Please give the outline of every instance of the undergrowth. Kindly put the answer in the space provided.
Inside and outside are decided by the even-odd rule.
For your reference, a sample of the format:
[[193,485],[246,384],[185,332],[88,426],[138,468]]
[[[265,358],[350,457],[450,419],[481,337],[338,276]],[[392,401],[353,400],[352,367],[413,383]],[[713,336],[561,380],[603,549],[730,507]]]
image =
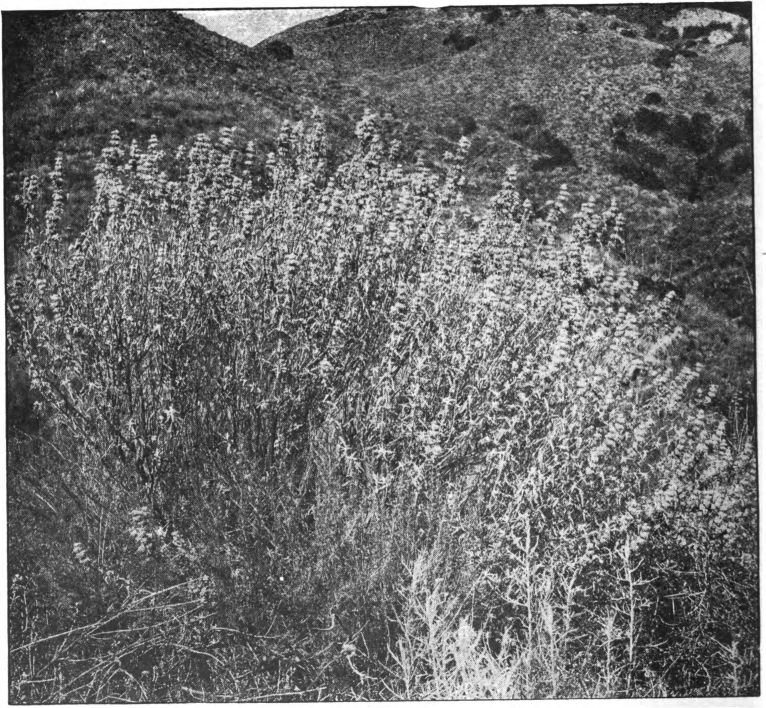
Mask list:
[[8,290],[8,348],[30,375],[39,426],[8,440],[10,683],[14,703],[358,698],[623,697],[754,695],[759,692],[756,473],[752,438],[736,415],[726,419],[714,410],[715,386],[702,386],[703,366],[678,363],[687,335],[677,323],[673,293],[660,298],[639,290],[627,271],[614,265],[624,223],[614,203],[602,212],[593,199],[571,214],[565,186],[542,220],[519,192],[513,169],[483,214],[471,213],[460,200],[466,138],[442,180],[421,164],[406,173],[397,162],[397,145],[384,146],[370,113],[357,125],[357,151],[334,171],[329,170],[321,121],[285,125],[268,163],[268,189],[254,186],[254,151],[228,129],[166,156],[157,144],[124,146],[115,131],[97,166],[95,195],[85,230],[65,236],[64,164],[59,158],[47,184],[28,178],[20,198],[26,214],[23,255]]

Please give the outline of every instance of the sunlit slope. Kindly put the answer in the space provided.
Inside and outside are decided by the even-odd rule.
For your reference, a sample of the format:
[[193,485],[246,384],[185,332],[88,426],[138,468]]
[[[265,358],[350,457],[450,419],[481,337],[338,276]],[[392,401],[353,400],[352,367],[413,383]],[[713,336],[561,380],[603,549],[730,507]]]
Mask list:
[[[538,215],[564,182],[569,184],[574,208],[586,197],[614,195],[628,218],[625,258],[681,289],[695,288],[728,316],[752,322],[751,132],[750,48],[748,22],[732,14],[677,35],[672,6],[663,6],[663,13],[649,17],[620,7],[583,12],[581,8],[382,8],[354,9],[294,27],[252,49],[217,35],[178,14],[166,11],[8,14],[4,24],[6,72],[5,155],[11,193],[25,170],[48,169],[57,150],[67,156],[87,155],[117,128],[125,141],[146,142],[153,133],[167,151],[203,132],[234,126],[241,142],[255,140],[257,159],[264,163],[283,119],[307,116],[314,107],[321,109],[329,128],[331,163],[342,159],[355,123],[367,107],[380,115],[386,137],[400,140],[399,158],[406,168],[420,159],[441,171],[445,152],[455,150],[461,135],[470,137],[466,190],[469,203],[480,210],[487,194],[497,189],[508,166],[519,166],[520,182]],[[66,178],[75,201],[91,187],[83,171],[68,170]],[[708,216],[727,214],[714,232],[690,235],[686,224],[712,222]]]
[[[749,26],[745,18],[732,14],[699,15],[707,24],[693,25],[682,7],[663,6],[663,13],[655,15],[613,8],[621,16],[576,8],[449,8],[445,10],[397,9],[351,10],[289,29],[276,38],[292,47],[295,60],[274,66],[275,72],[338,119],[349,123],[367,107],[380,113],[392,137],[402,140],[402,160],[414,161],[419,154],[439,168],[445,151],[454,149],[462,134],[471,138],[466,190],[478,202],[499,184],[508,165],[518,165],[526,192],[540,213],[564,181],[572,187],[574,205],[591,195],[615,195],[628,217],[627,257],[642,267],[653,264],[657,278],[673,280],[679,288],[696,288],[728,314],[752,322],[752,294],[748,285],[752,264],[751,182],[752,178],[752,113]],[[684,224],[726,212],[725,232],[704,233],[691,245]]]

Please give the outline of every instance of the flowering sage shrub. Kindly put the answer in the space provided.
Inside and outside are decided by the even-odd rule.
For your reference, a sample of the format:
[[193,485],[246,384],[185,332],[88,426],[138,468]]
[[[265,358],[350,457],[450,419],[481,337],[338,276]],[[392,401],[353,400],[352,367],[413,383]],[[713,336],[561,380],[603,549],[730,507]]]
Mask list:
[[[757,685],[756,481],[752,440],[708,408],[716,392],[695,385],[701,371],[680,365],[673,352],[686,335],[675,325],[673,295],[656,300],[602,254],[619,249],[623,220],[614,203],[601,214],[592,199],[570,216],[566,186],[541,220],[519,193],[514,169],[480,215],[463,206],[460,191],[467,139],[445,157],[442,177],[419,163],[406,171],[397,162],[397,145],[385,146],[369,113],[357,126],[357,149],[346,161],[329,171],[324,131],[319,121],[285,125],[267,162],[268,185],[256,183],[254,150],[227,129],[214,140],[202,135],[171,159],[152,140],[145,151],[114,134],[98,165],[94,201],[86,230],[67,238],[61,227],[66,205],[61,159],[57,160],[49,191],[30,177],[21,196],[27,211],[26,258],[9,284],[9,347],[26,363],[47,423],[97,459],[116,487],[139,489],[164,538],[182,540],[211,489],[225,490],[216,501],[229,531],[247,529],[232,554],[242,558],[258,526],[278,551],[280,519],[266,501],[277,498],[301,522],[293,529],[306,543],[280,550],[283,564],[312,564],[316,578],[334,564],[317,560],[336,542],[336,510],[357,508],[344,538],[354,537],[356,562],[365,558],[365,583],[386,575],[375,602],[398,609],[402,635],[396,655],[408,696],[458,695],[462,673],[433,689],[440,672],[429,652],[418,652],[434,618],[413,610],[423,581],[465,600],[444,622],[485,637],[486,650],[520,667],[508,696],[712,694],[752,692]],[[369,677],[397,646],[390,637],[382,652],[354,655]],[[403,534],[397,557],[369,551],[385,533]],[[406,576],[416,559],[420,586]]]

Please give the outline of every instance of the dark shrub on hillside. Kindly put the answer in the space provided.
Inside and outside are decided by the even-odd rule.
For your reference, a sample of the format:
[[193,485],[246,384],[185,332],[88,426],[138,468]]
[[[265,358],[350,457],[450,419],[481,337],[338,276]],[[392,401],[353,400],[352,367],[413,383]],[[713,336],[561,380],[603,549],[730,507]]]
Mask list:
[[732,44],[740,43],[745,44],[749,41],[746,25],[742,23],[737,26],[737,27],[729,43]]
[[643,102],[647,105],[658,105],[662,104],[664,100],[662,96],[657,92],[650,92],[644,97]]
[[731,176],[735,177],[744,174],[753,169],[753,165],[752,150],[743,148],[735,153],[730,160],[728,171]]
[[703,103],[707,106],[711,107],[718,104],[718,98],[714,91],[710,90],[705,92],[703,96]]
[[503,13],[500,7],[492,7],[482,12],[482,18],[486,24],[492,24],[496,22],[502,18]]
[[460,119],[460,123],[463,135],[470,135],[476,132],[478,125],[476,119],[472,116],[467,116]]
[[539,108],[523,103],[519,103],[511,106],[509,111],[513,124],[526,127],[534,125],[539,123],[542,118],[542,114]]
[[347,11],[343,11],[343,12],[333,15],[326,19],[326,27],[331,27],[336,26],[347,23],[350,18]]
[[691,124],[689,118],[682,114],[677,114],[669,124],[666,133],[666,138],[669,143],[678,147],[686,147],[686,137],[691,129]]
[[655,39],[657,35],[661,30],[663,26],[661,16],[656,15],[645,18],[643,22],[645,27],[644,36],[648,39]]
[[436,130],[437,133],[446,137],[450,140],[455,142],[459,140],[462,136],[466,136],[475,133],[478,127],[476,120],[473,116],[464,116],[440,125]]
[[534,136],[528,146],[537,152],[542,153],[542,156],[533,162],[532,167],[535,170],[547,170],[574,163],[573,154],[570,148],[559,138],[547,129],[543,129]]
[[647,29],[646,38],[649,39],[653,39],[660,42],[669,42],[677,40],[680,36],[677,28],[675,27],[661,25],[655,29],[653,33],[650,33],[650,29]]
[[531,129],[530,127],[524,126],[511,125],[508,130],[508,137],[513,140],[521,142],[525,142],[529,136]]
[[695,202],[703,199],[712,192],[713,192],[720,181],[724,166],[716,154],[712,152],[703,155],[695,161],[693,171],[689,176],[684,185],[687,191],[684,195],[687,200],[691,202]]
[[462,37],[454,42],[454,46],[456,50],[460,52],[465,51],[469,49],[474,46],[477,42],[476,37],[472,35],[462,36]]
[[696,168],[701,175],[706,175],[713,176],[721,170],[723,166],[715,150],[701,155],[695,162]]
[[576,22],[575,26],[575,30],[579,33],[587,33],[589,29],[587,23],[581,20]]
[[525,142],[528,138],[533,128],[541,124],[543,117],[542,112],[536,107],[526,104],[521,103],[512,105],[508,110],[509,125],[508,126],[508,134],[511,139]]
[[709,30],[707,26],[690,25],[683,28],[682,35],[683,39],[697,39],[706,35],[709,34]]
[[272,56],[279,61],[291,60],[294,56],[294,49],[288,44],[280,40],[273,40],[265,45],[265,50]]
[[[659,185],[659,183],[650,176],[654,174],[654,168],[662,168],[666,166],[667,160],[667,155],[641,140],[628,138],[624,130],[620,130],[614,135],[613,144],[615,148],[625,154],[623,162],[618,159],[617,163],[624,172],[623,176],[650,188],[660,188],[649,185]],[[643,176],[638,173],[643,169],[647,174]]]
[[629,151],[630,142],[624,129],[618,129],[613,136],[613,143],[614,147],[620,150],[625,151]]
[[716,150],[723,151],[736,146],[742,141],[741,131],[738,125],[731,119],[726,119],[719,128],[716,137]]
[[686,58],[695,58],[699,56],[698,52],[690,49],[681,49],[677,51],[679,55]]
[[665,184],[652,168],[647,165],[643,164],[638,160],[630,155],[622,153],[618,153],[613,158],[612,163],[613,171],[625,179],[647,189],[654,190],[661,190],[665,188]]
[[460,125],[456,121],[451,121],[437,127],[436,132],[441,135],[454,142],[460,139],[462,133]]
[[611,119],[612,126],[615,128],[627,128],[631,126],[632,121],[630,115],[622,112],[618,112],[613,115]]
[[708,27],[711,32],[717,30],[721,30],[729,32],[734,32],[734,26],[729,22],[712,22]]
[[668,119],[665,113],[645,107],[641,107],[634,113],[634,124],[637,131],[646,134],[654,134],[666,130],[668,123]]
[[629,140],[629,143],[626,152],[643,163],[655,167],[663,166],[667,161],[667,157],[665,153],[652,147],[648,144],[639,139]]
[[685,39],[696,39],[706,37],[712,32],[716,30],[722,30],[732,32],[733,30],[731,23],[721,22],[713,22],[705,26],[692,25],[686,26],[683,31],[682,37]]
[[671,144],[691,150],[698,154],[705,152],[711,148],[713,143],[712,130],[712,121],[710,115],[706,113],[696,113],[690,118],[680,113],[670,122],[666,131],[667,139]]
[[459,52],[465,51],[474,46],[477,42],[476,36],[470,35],[464,35],[459,28],[454,28],[444,40],[443,43],[446,46],[452,46]]
[[713,124],[711,116],[706,113],[697,112],[692,115],[690,123],[691,130],[687,137],[687,144],[690,149],[696,153],[700,154],[711,148],[713,129]]
[[636,38],[637,36],[636,32],[632,28],[626,27],[622,27],[617,30],[619,34],[627,38]]
[[649,40],[656,41],[656,37],[655,30],[654,28],[647,28],[647,29],[644,33],[644,37]]
[[672,61],[675,55],[673,50],[666,48],[662,48],[656,52],[651,61],[653,65],[661,69],[669,69],[672,65]]

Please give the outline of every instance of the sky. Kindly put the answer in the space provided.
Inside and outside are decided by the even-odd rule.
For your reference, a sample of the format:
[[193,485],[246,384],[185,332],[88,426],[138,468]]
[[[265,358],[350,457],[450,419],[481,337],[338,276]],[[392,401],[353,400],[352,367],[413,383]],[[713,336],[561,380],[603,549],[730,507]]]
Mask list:
[[296,24],[339,12],[341,8],[334,9],[324,8],[302,9],[240,10],[206,11],[180,11],[182,15],[198,22],[213,31],[249,46],[253,46],[263,40]]

